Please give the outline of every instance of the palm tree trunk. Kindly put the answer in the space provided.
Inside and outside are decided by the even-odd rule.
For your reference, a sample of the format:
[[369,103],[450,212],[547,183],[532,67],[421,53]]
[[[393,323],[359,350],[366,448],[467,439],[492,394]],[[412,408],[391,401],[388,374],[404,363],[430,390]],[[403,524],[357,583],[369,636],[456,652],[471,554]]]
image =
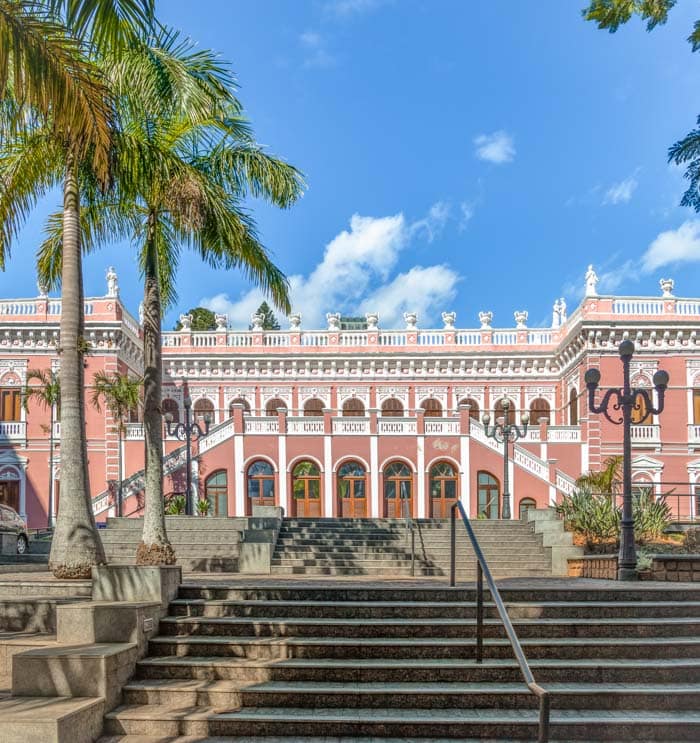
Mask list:
[[145,501],[143,535],[137,551],[136,563],[142,565],[174,564],[176,560],[174,551],[166,535],[163,490],[163,445],[162,441],[161,378],[162,369],[161,348],[161,307],[157,257],[156,214],[150,212],[147,224],[144,302],[144,428],[145,450]]
[[96,528],[92,506],[88,472],[85,430],[84,375],[83,359],[85,350],[84,331],[84,303],[79,225],[80,210],[76,159],[70,151],[67,155],[64,188],[62,278],[62,303],[60,327],[61,449],[61,480],[63,485],[48,567],[57,578],[90,578],[92,566],[106,563],[101,540]]

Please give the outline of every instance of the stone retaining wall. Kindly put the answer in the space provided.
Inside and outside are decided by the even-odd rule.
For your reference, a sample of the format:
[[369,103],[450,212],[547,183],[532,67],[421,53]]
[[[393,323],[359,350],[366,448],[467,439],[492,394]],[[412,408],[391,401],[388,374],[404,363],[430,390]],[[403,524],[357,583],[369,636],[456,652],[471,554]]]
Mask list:
[[588,555],[568,560],[568,577],[594,578],[613,580],[617,580],[618,559],[617,555]]
[[700,582],[700,554],[680,555],[668,554],[670,555],[656,555],[652,557],[651,576],[653,580],[692,582]]

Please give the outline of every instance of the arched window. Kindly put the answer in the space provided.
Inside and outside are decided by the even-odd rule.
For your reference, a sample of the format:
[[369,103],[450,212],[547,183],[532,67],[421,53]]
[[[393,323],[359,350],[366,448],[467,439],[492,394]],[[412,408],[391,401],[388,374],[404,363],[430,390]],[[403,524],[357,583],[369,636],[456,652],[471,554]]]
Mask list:
[[484,471],[477,472],[478,503],[477,518],[498,519],[500,510],[499,508],[500,492],[499,482],[491,473]]
[[450,515],[450,509],[452,505],[457,499],[457,473],[453,464],[448,462],[438,462],[431,467],[429,481],[431,516],[434,518],[448,518]]
[[[501,419],[506,419],[503,402],[503,398],[497,400],[494,406],[494,417],[497,422]],[[509,400],[510,404],[508,408],[508,414],[506,423],[513,424],[515,423],[515,406],[512,400]]]
[[310,417],[323,417],[324,402],[317,398],[310,398],[304,404],[303,415]]
[[388,518],[404,518],[412,515],[412,493],[413,479],[411,470],[405,463],[400,461],[388,464],[384,470],[384,515]]
[[519,517],[522,521],[526,518],[527,511],[531,510],[536,508],[536,501],[531,498],[522,498],[519,503]]
[[205,496],[210,505],[210,514],[214,516],[227,516],[228,512],[227,503],[228,499],[227,494],[227,474],[225,470],[221,470],[210,475],[205,482]]
[[164,416],[170,414],[172,417],[172,423],[180,423],[180,413],[179,406],[176,400],[169,398],[165,398],[162,402],[162,412]]
[[243,405],[244,409],[244,414],[247,413],[249,414],[251,411],[251,407],[248,401],[244,398],[235,398],[229,403],[229,407],[228,409],[229,413],[229,417],[233,417],[233,405]]
[[278,409],[283,408],[287,408],[286,403],[282,399],[278,398],[273,398],[267,402],[265,406],[266,416],[276,416],[278,413]]
[[365,415],[365,410],[364,405],[360,399],[356,398],[350,398],[345,400],[342,407],[342,417],[361,417]]
[[252,514],[252,506],[256,505],[275,506],[274,485],[274,470],[271,464],[264,460],[255,460],[248,468],[247,473],[248,515]]
[[572,388],[569,395],[569,425],[573,426],[578,425],[579,411],[578,393],[576,389]]
[[294,466],[292,473],[292,487],[294,515],[298,517],[321,517],[320,478],[320,471],[318,465],[311,461],[303,461]]
[[194,421],[203,423],[205,419],[205,416],[209,415],[211,424],[214,422],[214,403],[210,400],[206,398],[200,398],[194,403],[193,412]]
[[367,517],[366,479],[366,471],[363,465],[356,461],[348,461],[341,465],[337,473],[338,516],[349,518]]
[[421,403],[420,406],[425,412],[425,417],[442,417],[442,406],[439,400],[432,398],[428,398]]
[[404,414],[404,410],[402,402],[395,398],[388,398],[382,402],[381,413],[382,417],[402,417]]
[[459,401],[458,406],[469,405],[469,416],[470,418],[478,421],[479,419],[480,411],[478,402],[472,398],[467,398]]
[[631,412],[631,423],[634,425],[649,425],[653,424],[653,415],[646,416],[647,411],[647,407],[644,396],[638,395],[635,399],[635,405]]
[[530,422],[534,425],[539,424],[541,418],[545,418],[550,419],[550,406],[548,401],[542,398],[537,398],[530,403]]

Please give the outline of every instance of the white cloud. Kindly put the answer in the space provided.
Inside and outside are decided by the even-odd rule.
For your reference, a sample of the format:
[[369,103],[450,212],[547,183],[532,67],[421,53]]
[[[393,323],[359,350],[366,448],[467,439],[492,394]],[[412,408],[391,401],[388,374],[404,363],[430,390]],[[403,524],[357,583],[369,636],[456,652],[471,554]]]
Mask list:
[[458,227],[460,231],[464,231],[474,215],[476,207],[476,203],[465,201],[460,203],[460,217]]
[[654,240],[642,257],[642,269],[646,272],[650,272],[660,267],[668,264],[700,261],[700,220],[686,220],[677,230],[671,230],[660,233]]
[[510,163],[514,158],[516,153],[513,137],[505,131],[501,130],[490,134],[482,134],[475,137],[474,142],[476,149],[476,155],[479,159],[498,164]]
[[382,5],[386,4],[387,0],[329,0],[324,7],[324,12],[328,15],[340,19],[348,18],[348,17],[360,15],[373,11]]
[[335,58],[328,50],[326,40],[322,35],[317,32],[308,29],[299,36],[299,41],[301,45],[305,50],[304,67],[326,68],[335,64]]
[[[414,238],[433,240],[448,218],[449,206],[438,201],[424,218],[408,224],[403,214],[377,218],[355,215],[351,217],[349,230],[343,230],[327,244],[322,259],[308,275],[294,275],[290,277],[290,291],[293,309],[302,314],[304,328],[325,327],[325,313],[339,311],[349,315],[358,311],[379,311],[381,326],[386,327],[398,320],[404,310],[417,311],[424,322],[447,306],[439,304],[452,299],[459,275],[444,265],[423,267],[417,266],[392,277],[402,249]],[[227,313],[233,327],[247,327],[252,314],[263,300],[262,292],[251,290],[238,299],[232,299],[225,293],[201,299],[200,304],[217,312]]]
[[603,205],[616,205],[622,203],[628,203],[631,199],[638,185],[637,179],[633,176],[629,176],[623,180],[612,185],[605,193],[603,199]]

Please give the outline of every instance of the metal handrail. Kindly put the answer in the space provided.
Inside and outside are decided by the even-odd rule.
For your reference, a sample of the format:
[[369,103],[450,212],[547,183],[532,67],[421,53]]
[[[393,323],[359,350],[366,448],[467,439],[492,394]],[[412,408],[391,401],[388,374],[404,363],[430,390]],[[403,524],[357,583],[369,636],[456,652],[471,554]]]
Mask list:
[[461,502],[457,501],[451,506],[451,548],[450,571],[450,587],[456,587],[456,511],[459,511],[477,559],[477,603],[476,663],[483,662],[483,621],[484,617],[483,580],[485,576],[490,593],[509,640],[524,680],[528,688],[539,700],[539,718],[538,743],[546,743],[549,739],[550,705],[550,694],[536,682],[516,633],[486,561],[466,512]]
[[402,509],[405,522],[405,527],[406,541],[408,542],[410,532],[411,552],[411,576],[415,576],[415,525],[409,511],[407,499],[400,499],[401,501]]

